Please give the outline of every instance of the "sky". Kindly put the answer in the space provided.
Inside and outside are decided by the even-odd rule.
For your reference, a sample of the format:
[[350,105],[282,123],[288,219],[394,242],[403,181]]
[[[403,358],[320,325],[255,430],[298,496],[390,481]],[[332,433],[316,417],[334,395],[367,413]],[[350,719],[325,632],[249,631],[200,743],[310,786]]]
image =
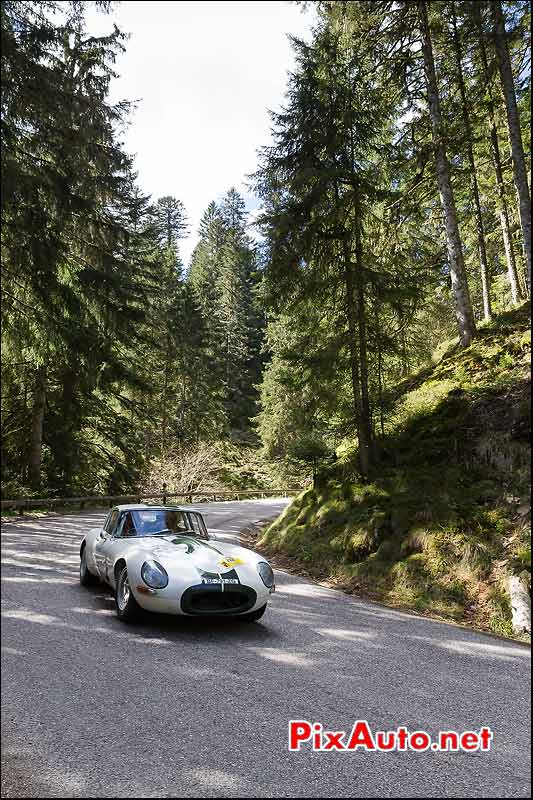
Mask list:
[[257,148],[271,142],[268,109],[278,110],[283,103],[287,73],[294,64],[287,33],[309,40],[313,13],[283,0],[165,0],[123,0],[108,15],[92,10],[86,15],[88,32],[94,35],[109,32],[113,22],[131,37],[115,67],[120,76],[112,82],[110,100],[137,100],[138,104],[124,137],[126,151],[135,154],[140,188],[155,199],[170,194],[182,200],[188,212],[191,230],[190,236],[182,242],[181,255],[186,265],[198,239],[197,228],[203,212],[211,200],[217,200],[233,185],[244,197],[252,219],[257,203],[247,187],[247,176],[257,168]]

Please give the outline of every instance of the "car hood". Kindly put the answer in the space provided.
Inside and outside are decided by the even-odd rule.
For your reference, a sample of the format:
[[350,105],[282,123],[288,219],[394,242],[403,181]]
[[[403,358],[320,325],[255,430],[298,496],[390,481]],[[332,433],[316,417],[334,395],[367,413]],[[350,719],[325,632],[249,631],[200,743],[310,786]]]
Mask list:
[[214,540],[207,540],[196,537],[177,534],[161,537],[146,538],[142,545],[143,551],[159,561],[165,566],[176,564],[193,566],[198,569],[216,573],[221,573],[234,568],[246,565],[255,565],[261,558],[253,552],[242,547]]

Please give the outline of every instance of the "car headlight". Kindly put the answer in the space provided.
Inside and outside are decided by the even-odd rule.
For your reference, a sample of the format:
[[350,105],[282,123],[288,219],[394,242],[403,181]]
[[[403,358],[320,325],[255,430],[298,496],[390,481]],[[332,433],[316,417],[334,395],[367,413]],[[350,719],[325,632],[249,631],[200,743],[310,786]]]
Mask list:
[[271,588],[274,584],[274,574],[272,569],[267,562],[259,562],[257,565],[257,569],[260,576],[264,584],[267,588]]
[[141,576],[144,582],[151,588],[163,588],[167,586],[168,582],[168,575],[164,568],[160,564],[155,561],[145,561],[141,569]]

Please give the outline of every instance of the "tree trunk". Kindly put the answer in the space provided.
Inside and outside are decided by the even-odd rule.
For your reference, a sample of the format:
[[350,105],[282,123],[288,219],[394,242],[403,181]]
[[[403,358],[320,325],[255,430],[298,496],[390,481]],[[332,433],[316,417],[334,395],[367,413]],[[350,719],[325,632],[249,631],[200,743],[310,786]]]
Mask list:
[[439,98],[426,0],[421,0],[418,4],[422,38],[422,46],[427,84],[429,111],[432,129],[437,175],[437,180],[441,203],[444,214],[451,280],[456,316],[461,344],[465,347],[469,346],[476,332],[475,324],[464,263],[462,244],[457,219],[457,215],[448,162],[444,142]]
[[479,6],[476,2],[472,6],[475,21],[478,32],[478,39],[482,70],[484,82],[487,89],[491,147],[494,168],[495,172],[498,201],[498,214],[500,221],[506,257],[509,281],[512,299],[515,304],[520,301],[521,296],[511,235],[502,164],[491,84],[491,80],[485,43],[485,39]]
[[170,337],[168,331],[166,333],[166,342],[164,358],[165,360],[164,369],[163,388],[161,410],[162,414],[161,419],[161,429],[162,433],[161,450],[161,455],[166,455],[167,449],[168,406],[169,373],[170,369],[169,363],[170,361]]
[[376,302],[375,307],[375,318],[378,358],[377,368],[378,376],[378,398],[380,413],[380,428],[381,436],[384,437],[384,418],[383,395],[383,362],[381,336],[380,322],[379,315],[378,305]]
[[364,284],[362,272],[363,266],[361,231],[361,221],[359,204],[357,201],[356,205],[355,236],[355,279],[357,302],[357,323],[359,338],[359,350],[361,397],[361,407],[359,431],[359,438],[360,450],[364,452],[362,460],[366,466],[365,477],[369,476],[372,460],[372,431],[371,412],[369,396],[366,321]]
[[83,414],[80,407],[79,388],[80,377],[75,368],[69,365],[65,365],[60,374],[61,386],[61,420],[58,424],[55,433],[60,445],[55,454],[57,463],[62,469],[62,482],[61,491],[67,494],[71,491],[71,482],[73,477],[79,469],[79,447],[75,437],[81,427]]
[[465,127],[467,155],[471,171],[472,193],[474,202],[476,226],[482,290],[484,319],[488,321],[492,320],[490,289],[490,280],[486,249],[484,227],[473,147],[473,137],[462,64],[461,44],[457,24],[455,2],[452,2],[451,8],[452,12],[453,40],[456,62],[458,83],[460,91],[463,122]]
[[514,181],[519,201],[519,210],[523,239],[524,252],[527,268],[527,280],[528,291],[531,291],[531,204],[518,110],[511,63],[507,43],[504,19],[500,0],[496,0],[490,3],[494,24],[494,39],[497,58],[505,102],[513,166]]
[[[407,345],[405,333],[405,327],[404,316],[402,307],[399,303],[396,309],[398,315],[399,333],[400,341],[399,346],[400,366],[401,364],[400,374],[403,379],[409,375],[409,362],[407,350]],[[399,286],[397,282],[395,286]]]
[[[364,297],[361,275],[362,262],[359,205],[357,199],[355,204],[356,214],[355,226],[356,234],[356,263],[358,274],[356,279],[350,243],[351,230],[345,229],[342,239],[343,276],[345,285],[346,301],[346,313],[348,325],[348,338],[354,417],[356,426],[359,446],[359,465],[362,478],[366,480],[370,474],[371,435],[368,393],[368,386],[364,308],[359,306]],[[339,192],[336,180],[334,185],[337,211],[339,214]],[[361,331],[361,321],[364,325]],[[358,191],[354,186],[354,192]]]
[[167,247],[170,248],[172,244],[172,239],[171,216],[171,212],[169,207],[167,210]]
[[354,413],[358,436],[359,448],[359,464],[362,477],[366,479],[369,473],[369,440],[366,434],[366,428],[362,422],[362,408],[361,385],[359,366],[359,359],[357,321],[357,316],[355,296],[355,288],[353,264],[350,259],[347,244],[345,243],[344,274],[346,297],[346,309],[348,328],[351,379]]
[[35,377],[33,395],[33,404],[31,416],[31,425],[28,458],[28,480],[29,484],[32,489],[38,489],[41,481],[41,464],[43,425],[46,397],[46,367],[43,365],[36,370]]
[[[373,457],[372,447],[373,433],[369,393],[365,300],[363,273],[362,230],[362,218],[357,178],[353,184],[354,199],[355,269],[352,259],[352,249],[347,237],[351,234],[351,230],[346,232],[343,240],[345,261],[345,271],[347,275],[346,285],[348,302],[352,372],[352,383],[354,379],[354,366],[358,366],[359,387],[358,430],[360,468],[364,480],[370,476]],[[350,163],[352,175],[356,175],[357,170],[356,166],[353,118],[350,127]],[[356,361],[357,349],[355,342],[355,327],[357,327],[358,335],[359,365]],[[344,14],[344,31],[347,32],[347,18]],[[335,189],[338,203],[338,187],[336,183]],[[350,92],[350,116],[352,116],[351,97]],[[356,401],[357,394],[354,386],[354,401]],[[353,302],[356,296],[357,302]]]

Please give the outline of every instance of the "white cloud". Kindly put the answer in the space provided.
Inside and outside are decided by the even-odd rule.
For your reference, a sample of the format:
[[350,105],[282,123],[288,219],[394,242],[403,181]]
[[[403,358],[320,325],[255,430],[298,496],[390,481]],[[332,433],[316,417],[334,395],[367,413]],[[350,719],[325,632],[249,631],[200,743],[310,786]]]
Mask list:
[[[156,198],[171,193],[184,202],[191,220],[191,236],[183,243],[182,256],[187,263],[197,239],[196,232],[203,211],[212,199],[216,199],[234,184],[246,196],[246,176],[255,170],[257,162],[256,149],[270,141],[268,109],[278,109],[283,102],[287,71],[294,65],[287,33],[308,39],[312,12],[303,13],[299,7],[279,0],[155,1],[127,0],[115,8],[109,16],[91,11],[86,17],[90,33],[107,32],[113,20],[121,30],[131,33],[126,52],[118,61],[116,69],[121,75],[112,85],[111,99],[139,99],[139,104],[125,136],[126,150],[135,153],[141,188]],[[253,198],[247,197],[251,209],[256,205]]]

